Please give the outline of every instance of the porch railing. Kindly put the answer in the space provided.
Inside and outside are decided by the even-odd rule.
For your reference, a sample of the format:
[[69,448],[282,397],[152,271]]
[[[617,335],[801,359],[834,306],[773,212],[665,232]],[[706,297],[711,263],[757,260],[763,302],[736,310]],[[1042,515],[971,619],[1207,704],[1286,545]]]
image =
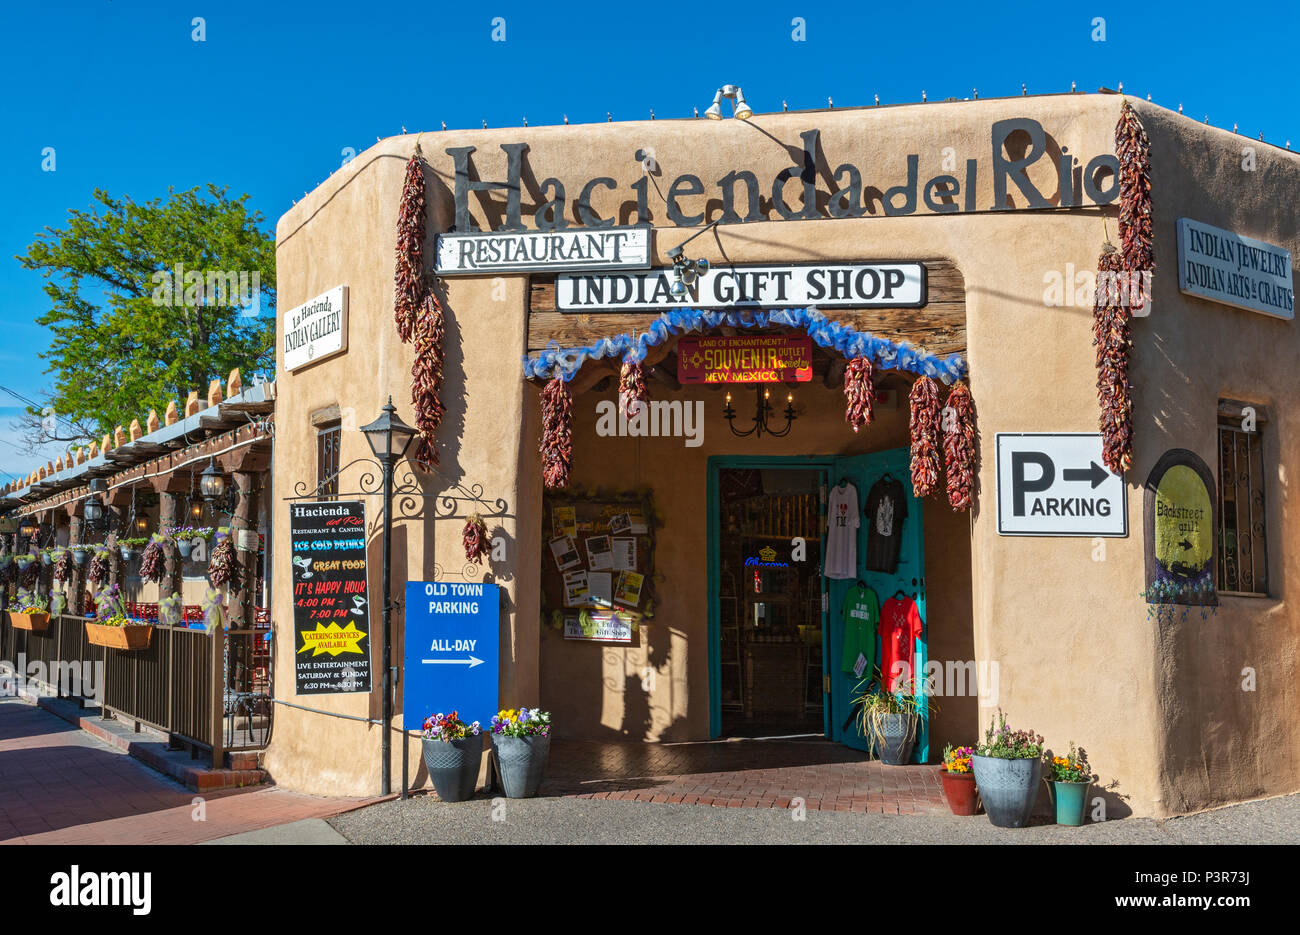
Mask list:
[[270,736],[269,659],[265,651],[268,629],[225,631],[155,626],[148,648],[128,652],[89,644],[85,631],[86,618],[66,615],[52,617],[47,629],[41,633],[14,628],[8,614],[0,612],[0,659],[18,669],[24,663],[23,679],[30,680],[44,672],[42,690],[99,704],[103,713],[166,733],[171,744],[209,752],[214,769],[223,766],[225,750],[263,747]]

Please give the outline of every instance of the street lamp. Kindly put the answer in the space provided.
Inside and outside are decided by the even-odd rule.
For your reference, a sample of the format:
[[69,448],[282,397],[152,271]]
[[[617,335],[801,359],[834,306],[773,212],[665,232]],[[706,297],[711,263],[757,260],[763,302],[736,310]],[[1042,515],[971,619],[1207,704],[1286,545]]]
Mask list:
[[210,457],[209,465],[200,475],[199,487],[200,493],[204,500],[211,504],[219,500],[224,496],[226,489],[226,480],[224,475],[217,469],[214,458]]
[[104,508],[99,496],[106,490],[106,484],[102,478],[93,478],[89,485],[90,494],[84,506],[84,517],[86,521],[93,529],[97,529],[104,514]]
[[403,456],[417,432],[397,416],[391,394],[378,419],[360,428],[383,470],[384,515],[382,545],[382,613],[383,647],[382,711],[383,729],[381,741],[381,795],[389,795],[391,790],[391,721],[392,717],[391,612],[391,552],[393,477],[395,465]]

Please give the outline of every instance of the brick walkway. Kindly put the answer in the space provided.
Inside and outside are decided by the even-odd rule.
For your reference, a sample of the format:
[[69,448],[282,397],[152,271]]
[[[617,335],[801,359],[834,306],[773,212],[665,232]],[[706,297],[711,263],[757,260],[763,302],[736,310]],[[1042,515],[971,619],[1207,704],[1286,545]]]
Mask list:
[[795,797],[802,798],[807,809],[904,814],[946,814],[948,809],[941,792],[938,766],[918,765],[891,767],[866,758],[864,753],[825,741],[741,741],[671,744],[592,743],[558,739],[553,742],[541,795],[735,807],[788,808]]
[[333,816],[369,800],[313,797],[265,787],[203,795],[204,820],[195,820],[198,795],[37,707],[15,700],[0,701],[0,843],[66,844],[190,844],[307,818]]

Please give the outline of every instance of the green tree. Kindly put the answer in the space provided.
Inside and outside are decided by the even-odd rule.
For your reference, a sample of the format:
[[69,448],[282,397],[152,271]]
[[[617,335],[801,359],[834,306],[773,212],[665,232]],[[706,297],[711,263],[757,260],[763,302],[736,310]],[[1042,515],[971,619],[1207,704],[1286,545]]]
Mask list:
[[51,347],[42,355],[55,382],[47,403],[62,419],[58,423],[33,409],[27,422],[29,444],[76,440],[78,431],[103,433],[155,409],[161,414],[172,398],[180,404],[192,388],[203,394],[212,378],[223,380],[237,366],[243,374],[274,373],[275,246],[273,237],[260,228],[264,217],[246,207],[249,195],[227,198],[227,189],[209,185],[141,203],[96,189],[90,211],[69,210],[69,222],[63,229],[46,228],[18,260],[24,268],[41,271],[52,308],[35,320],[52,331]]

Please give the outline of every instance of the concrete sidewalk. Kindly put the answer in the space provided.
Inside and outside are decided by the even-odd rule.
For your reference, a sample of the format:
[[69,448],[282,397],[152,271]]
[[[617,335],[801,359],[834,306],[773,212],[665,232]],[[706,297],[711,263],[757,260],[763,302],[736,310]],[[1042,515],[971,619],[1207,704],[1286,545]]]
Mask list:
[[38,707],[17,699],[0,699],[0,843],[73,844],[191,844],[311,818],[331,816],[373,800],[306,796],[263,786],[199,795]]

